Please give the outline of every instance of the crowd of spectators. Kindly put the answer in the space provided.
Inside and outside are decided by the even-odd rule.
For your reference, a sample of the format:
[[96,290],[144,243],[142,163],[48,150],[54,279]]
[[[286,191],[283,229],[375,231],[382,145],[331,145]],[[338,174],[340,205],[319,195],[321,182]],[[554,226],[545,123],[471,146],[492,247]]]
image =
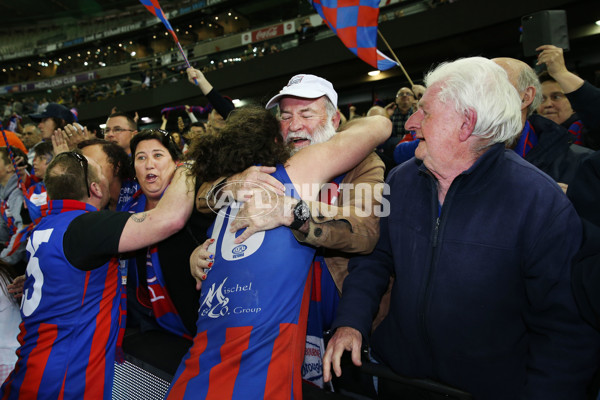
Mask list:
[[[54,102],[74,108],[81,104],[127,94],[130,90],[145,89],[159,86],[167,82],[178,80],[185,67],[181,60],[170,65],[162,65],[157,61],[162,55],[157,53],[150,56],[145,60],[133,62],[129,57],[114,60],[115,65],[119,63],[127,62],[141,66],[140,72],[133,72],[113,78],[97,79],[89,83],[80,83],[73,87],[67,87],[45,90],[41,92],[4,94],[0,98],[0,104],[4,109],[4,117],[14,101],[26,103],[43,103],[45,98],[50,102]],[[197,60],[190,53],[190,61],[193,67],[200,69],[204,73],[227,67],[238,62],[242,62],[280,52],[291,47],[315,40],[316,34],[328,30],[327,25],[312,26],[308,17],[301,17],[298,21],[298,28],[295,35],[254,43],[232,50],[219,52],[209,55],[209,59]],[[404,16],[401,4],[394,4],[388,9],[381,10],[380,20],[389,20]],[[412,1],[405,4],[416,5],[422,4],[424,8],[417,11],[426,10],[446,1],[427,2]],[[86,67],[81,63],[78,68],[73,65],[68,71],[72,74],[83,71],[91,71],[95,68],[86,63]],[[56,69],[56,76],[67,73],[63,64]],[[10,83],[23,83],[21,82],[6,82]]]
[[[209,83],[203,73],[227,66],[222,62],[179,71],[150,68],[127,77],[62,88],[51,96],[11,98],[5,102],[1,118],[12,142],[0,152],[0,209],[6,229],[0,263],[0,302],[10,305],[13,326],[17,307],[10,295],[35,290],[41,271],[47,278],[42,306],[46,321],[68,325],[49,299],[75,299],[72,311],[87,320],[68,362],[106,370],[101,379],[81,385],[58,361],[41,366],[26,361],[39,345],[55,340],[29,313],[36,296],[24,294],[21,331],[19,358],[0,358],[0,380],[18,366],[0,390],[0,396],[29,396],[39,390],[27,384],[27,370],[44,375],[58,371],[65,380],[53,380],[43,389],[78,397],[81,390],[111,390],[114,359],[118,359],[126,327],[131,335],[157,331],[185,340],[189,349],[175,372],[167,398],[230,397],[234,390],[271,397],[300,397],[300,378],[324,390],[359,384],[351,364],[339,364],[344,351],[350,351],[355,367],[372,360],[401,375],[435,381],[486,399],[531,398],[596,398],[600,384],[592,381],[600,361],[599,232],[597,221],[600,90],[566,69],[562,48],[540,46],[538,64],[545,64],[551,78],[542,83],[531,67],[518,59],[471,57],[441,64],[427,74],[423,85],[400,86],[394,99],[378,99],[368,111],[338,110],[338,95],[329,81],[312,75],[296,75],[263,107],[237,109]],[[103,130],[78,125],[77,106],[184,80],[193,81],[212,105],[204,108],[185,105],[162,110],[162,129],[141,130],[136,116],[112,110]],[[370,383],[357,390],[367,397],[425,396],[422,387],[391,381],[389,374],[374,387]],[[33,259],[26,277],[11,279],[25,268],[24,240],[36,226],[44,232],[62,228],[65,239],[48,238],[27,248]],[[127,320],[113,317],[108,325],[92,330],[97,312],[81,312],[79,303],[102,303],[102,313],[124,315],[118,296],[129,299]],[[249,198],[238,198],[250,183],[274,187],[260,205],[271,207],[271,213],[256,213]],[[275,44],[247,45],[239,59],[246,61],[280,51]],[[317,182],[331,188],[319,193],[293,192],[292,184]],[[96,340],[104,341],[94,361],[81,357]],[[225,188],[232,187],[234,201],[217,213]],[[306,24],[298,32],[304,43],[315,39]],[[91,294],[63,290],[64,286],[89,287]],[[345,185],[364,185],[370,190],[345,192]],[[243,341],[248,350],[243,356],[230,349]],[[50,279],[58,264],[67,280]],[[327,346],[323,332],[331,327],[334,333]],[[374,209],[387,204],[387,215],[376,215]],[[360,351],[365,342],[370,346],[369,360]],[[40,219],[48,207],[58,213]],[[70,186],[82,193],[69,198]],[[111,301],[99,302],[104,289]],[[106,273],[116,278],[104,287]],[[293,273],[280,272],[293,262]],[[219,371],[226,385],[213,378]],[[58,350],[65,341],[51,343]],[[204,364],[203,354],[215,364]],[[281,369],[271,376],[275,364]]]

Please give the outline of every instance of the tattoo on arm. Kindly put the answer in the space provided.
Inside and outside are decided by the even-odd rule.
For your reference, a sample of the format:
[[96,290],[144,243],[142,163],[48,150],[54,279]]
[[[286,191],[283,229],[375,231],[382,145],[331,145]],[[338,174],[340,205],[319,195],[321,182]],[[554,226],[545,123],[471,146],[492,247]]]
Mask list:
[[147,216],[147,212],[140,212],[142,213],[137,213],[132,215],[131,217],[133,221],[139,223],[143,222],[146,218]]

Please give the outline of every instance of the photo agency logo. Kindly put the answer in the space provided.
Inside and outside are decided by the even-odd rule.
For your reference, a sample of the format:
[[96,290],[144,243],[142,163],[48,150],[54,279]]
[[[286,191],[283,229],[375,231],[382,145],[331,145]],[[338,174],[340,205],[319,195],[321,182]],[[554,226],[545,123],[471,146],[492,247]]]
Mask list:
[[253,217],[264,216],[274,212],[280,205],[282,199],[273,192],[268,185],[259,182],[239,181],[227,181],[219,184],[213,187],[207,195],[208,206],[216,215],[221,210],[233,205],[233,207],[241,207],[242,203],[247,202],[251,202],[251,208],[245,216],[239,216],[238,219],[245,219]]
[[[321,203],[317,209],[311,209],[311,214],[332,217],[336,215],[347,217],[354,215],[361,217],[375,216],[380,217],[388,217],[390,212],[390,203],[386,196],[390,193],[389,186],[383,183],[373,184],[362,183],[358,184],[344,183],[340,184],[328,183],[324,185],[316,184],[303,184],[297,187],[292,184],[285,184],[287,194],[300,190],[305,198],[312,198]],[[245,219],[263,216],[276,212],[280,215],[289,216],[293,214],[293,207],[286,206],[283,198],[272,191],[271,186],[259,182],[237,181],[232,181],[215,185],[207,195],[208,207],[215,213],[231,205],[235,208],[242,207],[243,203],[247,201],[243,215],[238,214],[237,219]],[[352,207],[347,206],[341,207],[337,206],[339,198],[343,198],[345,206],[351,203]]]

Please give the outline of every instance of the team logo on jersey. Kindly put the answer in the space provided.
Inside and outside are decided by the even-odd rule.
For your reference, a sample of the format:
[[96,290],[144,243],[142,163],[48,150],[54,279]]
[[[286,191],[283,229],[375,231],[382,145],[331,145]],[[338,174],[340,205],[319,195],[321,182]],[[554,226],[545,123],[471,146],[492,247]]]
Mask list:
[[236,258],[243,257],[244,253],[247,249],[247,246],[245,245],[241,245],[234,247],[232,250],[233,258]]

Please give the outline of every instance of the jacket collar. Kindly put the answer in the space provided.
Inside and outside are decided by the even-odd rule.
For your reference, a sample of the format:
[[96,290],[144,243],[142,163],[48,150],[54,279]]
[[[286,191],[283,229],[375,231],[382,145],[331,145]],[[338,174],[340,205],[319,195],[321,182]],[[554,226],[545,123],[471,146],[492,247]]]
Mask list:
[[[464,171],[456,177],[452,183],[451,188],[460,182],[463,191],[476,191],[489,184],[493,184],[491,176],[498,167],[500,158],[504,157],[506,149],[504,143],[498,143],[493,145],[475,161],[471,167]],[[430,176],[435,179],[432,173],[423,165],[422,161],[419,161],[419,165],[418,169],[420,173]]]

